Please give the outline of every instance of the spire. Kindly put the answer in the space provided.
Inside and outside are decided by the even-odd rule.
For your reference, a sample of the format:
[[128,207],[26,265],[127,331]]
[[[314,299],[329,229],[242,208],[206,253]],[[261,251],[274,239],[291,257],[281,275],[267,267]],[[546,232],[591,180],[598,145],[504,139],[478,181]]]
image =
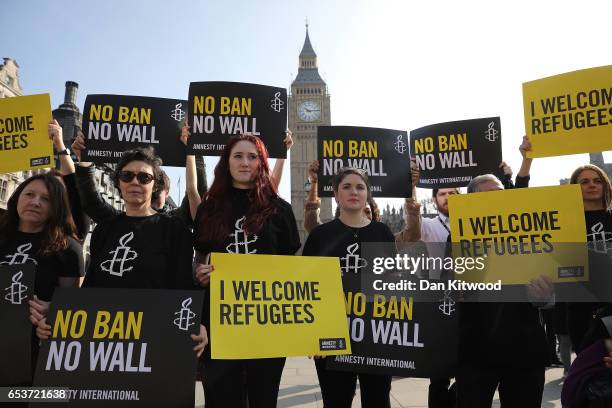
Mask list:
[[302,58],[311,58],[316,57],[316,54],[312,46],[309,38],[308,29],[308,24],[306,21],[306,35],[303,47],[299,57]]

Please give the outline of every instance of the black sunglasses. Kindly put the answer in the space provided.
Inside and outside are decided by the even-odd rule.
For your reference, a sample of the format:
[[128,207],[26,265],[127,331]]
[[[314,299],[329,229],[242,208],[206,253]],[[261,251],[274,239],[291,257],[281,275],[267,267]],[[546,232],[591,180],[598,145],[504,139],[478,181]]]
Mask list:
[[128,183],[132,181],[136,176],[136,178],[140,184],[148,184],[154,180],[154,176],[148,173],[144,172],[140,172],[136,173],[131,171],[119,171],[118,176],[119,180],[124,181],[122,182]]

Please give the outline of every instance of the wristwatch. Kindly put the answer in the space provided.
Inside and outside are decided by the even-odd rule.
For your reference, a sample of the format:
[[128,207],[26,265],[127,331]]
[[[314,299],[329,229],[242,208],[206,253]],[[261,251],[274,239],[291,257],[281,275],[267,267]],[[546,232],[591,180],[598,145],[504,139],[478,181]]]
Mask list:
[[58,155],[70,155],[71,152],[70,151],[68,148],[63,149],[65,150],[58,151]]

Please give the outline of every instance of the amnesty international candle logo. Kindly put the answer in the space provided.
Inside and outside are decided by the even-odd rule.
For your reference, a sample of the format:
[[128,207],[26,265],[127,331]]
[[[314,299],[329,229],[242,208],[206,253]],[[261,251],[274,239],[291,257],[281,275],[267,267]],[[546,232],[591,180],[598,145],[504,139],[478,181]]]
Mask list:
[[274,96],[274,98],[271,102],[271,107],[274,111],[279,112],[281,112],[284,108],[284,103],[282,99],[280,98],[281,94],[280,92],[276,92]]
[[174,324],[180,329],[184,331],[188,331],[189,327],[194,325],[196,323],[193,321],[195,314],[189,307],[192,302],[192,298],[187,298],[182,302],[180,311],[173,313],[179,316],[174,320]]
[[444,298],[440,301],[442,302],[439,306],[439,310],[444,314],[448,316],[452,315],[452,313],[456,310],[454,306],[455,306],[456,302],[454,301],[450,295],[451,291],[450,290],[446,290],[445,292],[444,290]]
[[360,257],[359,250],[359,243],[355,243],[347,246],[347,255],[341,258],[341,267],[342,273],[359,273],[361,269],[367,266],[367,260]]
[[33,258],[31,258],[27,252],[32,248],[32,243],[26,243],[28,244],[23,244],[17,247],[17,252],[13,254],[4,256],[9,260],[7,261],[0,262],[0,264],[12,265],[21,264],[28,262],[32,262],[37,265],[37,261]]
[[180,108],[182,108],[182,103],[175,104],[175,108],[172,112],[171,116],[175,121],[179,122],[183,120],[186,114],[186,112]]
[[399,134],[397,137],[397,140],[394,145],[395,150],[400,154],[404,154],[406,152],[407,148],[407,143],[404,143],[402,139],[403,134]]
[[490,142],[495,142],[498,138],[498,133],[499,133],[495,128],[495,122],[491,121],[488,125],[487,131],[486,129],[485,132],[485,139],[489,141]]
[[590,249],[596,252],[606,254],[608,250],[612,249],[612,245],[608,243],[612,241],[612,233],[608,232],[604,230],[604,226],[602,222],[598,222],[591,227],[591,233],[586,235],[589,242],[589,249]]
[[109,274],[122,277],[124,273],[132,270],[133,266],[126,267],[125,263],[137,259],[138,253],[126,245],[134,238],[134,232],[129,232],[121,237],[119,240],[119,245],[116,249],[108,252],[114,257],[101,263],[101,269]]
[[18,305],[22,304],[22,301],[27,298],[26,293],[29,287],[24,285],[20,282],[23,276],[23,272],[19,271],[12,276],[12,282],[10,286],[5,288],[6,293],[5,299],[13,305],[18,304]]
[[252,235],[250,240],[248,235],[243,228],[246,217],[246,215],[236,220],[235,225],[235,231],[228,236],[232,237],[234,242],[227,245],[226,249],[228,253],[243,254],[254,254],[258,251],[255,249],[251,250],[248,245],[257,242],[258,236],[256,235]]

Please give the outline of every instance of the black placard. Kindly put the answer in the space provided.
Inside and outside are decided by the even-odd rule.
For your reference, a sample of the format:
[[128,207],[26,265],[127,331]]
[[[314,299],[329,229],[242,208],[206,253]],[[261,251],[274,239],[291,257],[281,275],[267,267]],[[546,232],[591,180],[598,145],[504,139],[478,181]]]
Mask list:
[[417,187],[430,188],[464,187],[476,176],[491,173],[497,173],[502,160],[501,127],[499,117],[485,118],[441,123],[423,127],[410,131],[410,144],[412,154],[416,159],[420,174],[420,178]]
[[[349,320],[349,333],[351,337],[351,355],[326,357],[326,365],[329,369],[387,375],[426,378],[449,378],[454,376],[457,358],[458,334],[458,320],[455,301],[456,294],[431,291],[427,293],[428,301],[412,298],[409,289],[372,295],[371,286],[376,279],[385,279],[384,275],[365,278],[357,274],[344,274],[343,283],[347,304],[347,316]],[[412,281],[418,286],[418,279],[413,277]],[[417,292],[413,291],[417,297],[424,297]],[[364,281],[370,288],[364,289]]]
[[52,337],[42,343],[34,382],[35,386],[66,387],[70,389],[70,402],[63,405],[72,407],[107,406],[162,406],[193,407],[196,366],[196,357],[193,348],[195,344],[189,335],[198,333],[201,319],[202,292],[176,290],[114,289],[56,289],[49,313],[49,323],[52,327]]
[[189,148],[193,154],[212,156],[219,156],[231,136],[244,133],[250,133],[260,138],[266,146],[271,158],[286,158],[286,148],[283,142],[287,125],[287,91],[283,88],[255,84],[231,82],[191,82],[189,90],[189,122],[191,126],[191,136],[189,142]]
[[0,265],[0,289],[2,293],[0,300],[0,321],[3,327],[3,335],[0,344],[0,385],[18,384],[31,382],[32,378],[31,346],[32,336],[32,324],[29,319],[30,314],[28,300],[34,296],[35,264],[31,262],[15,265],[11,265],[4,261]]
[[83,116],[83,131],[87,148],[84,152],[82,160],[98,163],[118,163],[124,151],[138,147],[153,146],[157,155],[163,160],[163,165],[168,166],[185,167],[185,146],[180,140],[180,132],[187,116],[187,101],[181,100],[136,96],[110,95],[87,95]]
[[362,127],[340,126],[319,126],[317,133],[318,158],[319,162],[318,187],[318,194],[322,197],[333,197],[332,178],[339,169],[346,166],[361,168],[368,174],[371,187],[372,195],[376,197],[394,197],[403,198],[410,197],[412,192],[410,169],[410,159],[407,132],[398,130]]

